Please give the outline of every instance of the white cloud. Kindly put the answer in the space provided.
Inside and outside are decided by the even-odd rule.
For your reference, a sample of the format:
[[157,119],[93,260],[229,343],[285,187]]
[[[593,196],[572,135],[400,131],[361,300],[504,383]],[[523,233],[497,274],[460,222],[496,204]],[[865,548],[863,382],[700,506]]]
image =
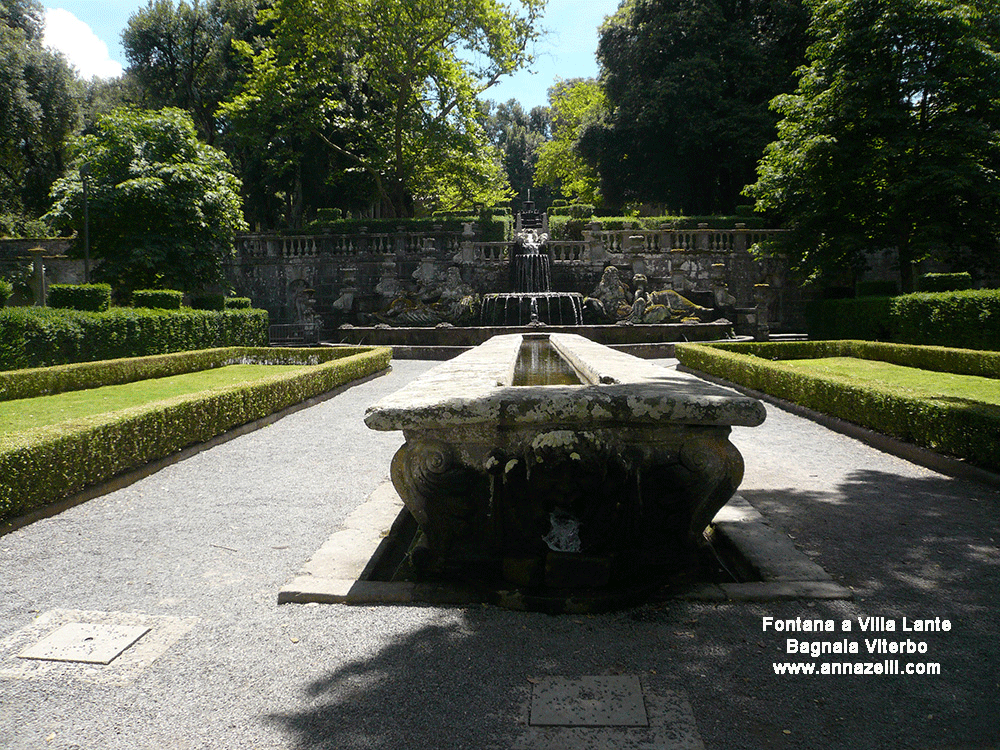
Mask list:
[[95,76],[103,78],[113,78],[121,75],[123,71],[121,64],[111,59],[107,44],[98,37],[88,25],[65,9],[46,9],[43,37],[43,44],[64,54],[70,63],[76,67],[82,78],[89,79]]

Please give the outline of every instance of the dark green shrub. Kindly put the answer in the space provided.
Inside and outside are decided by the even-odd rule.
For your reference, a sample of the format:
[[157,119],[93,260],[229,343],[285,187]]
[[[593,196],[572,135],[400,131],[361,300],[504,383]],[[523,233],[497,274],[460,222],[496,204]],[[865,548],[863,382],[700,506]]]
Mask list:
[[343,211],[339,208],[321,208],[317,210],[317,221],[321,222],[340,221],[343,217]]
[[961,292],[917,293],[893,297],[873,297],[837,300],[813,300],[806,304],[805,311],[808,335],[813,339],[854,339],[890,341],[909,344],[974,349],[1000,350],[1000,290],[970,290]]
[[812,300],[806,303],[805,312],[807,331],[811,339],[843,339],[890,340],[893,334],[891,308],[894,297],[863,297],[854,299],[828,299]]
[[929,273],[921,275],[918,280],[919,290],[923,292],[940,292],[961,291],[971,289],[973,281],[971,275],[967,272],[959,273]]
[[569,204],[571,205],[559,206],[552,205],[549,210],[550,216],[566,216],[576,219],[585,219],[589,221],[593,216],[595,208],[593,204]]
[[52,308],[95,312],[107,311],[111,305],[111,286],[107,284],[85,284],[79,285],[57,284],[50,284],[47,290],[47,305]]
[[215,310],[220,311],[227,308],[225,295],[222,293],[200,293],[191,295],[190,305],[192,309],[209,310]]
[[892,309],[894,340],[904,343],[954,347],[958,348],[1000,350],[1000,290],[969,290],[965,291],[934,293],[917,293],[894,298]]
[[247,297],[233,297],[224,299],[224,309],[230,310],[241,309],[250,309],[253,301]]
[[14,288],[12,283],[6,279],[0,278],[0,307],[4,306],[9,298],[13,295]]
[[367,375],[386,369],[392,356],[389,348],[310,349],[306,350],[247,350],[216,354],[220,361],[230,358],[247,362],[320,364],[303,372],[280,374],[264,380],[196,394],[190,394],[165,401],[19,433],[0,435],[0,520],[22,514],[200,442],[204,442],[235,427],[259,419]]
[[477,221],[482,241],[493,242],[510,241],[513,236],[514,219],[508,207],[498,207],[484,210],[479,216]]
[[135,308],[116,308],[100,313],[40,308],[3,308],[0,312],[0,370],[29,368],[229,346],[265,346],[268,341],[268,312],[259,309],[215,311],[180,310],[175,311]]
[[145,290],[137,290],[132,293],[132,301],[133,307],[140,308],[171,310],[178,310],[181,308],[183,299],[183,292],[176,290],[165,290],[147,289]]
[[855,291],[856,297],[890,297],[895,296],[899,293],[898,285],[895,281],[885,280],[860,281],[856,284]]

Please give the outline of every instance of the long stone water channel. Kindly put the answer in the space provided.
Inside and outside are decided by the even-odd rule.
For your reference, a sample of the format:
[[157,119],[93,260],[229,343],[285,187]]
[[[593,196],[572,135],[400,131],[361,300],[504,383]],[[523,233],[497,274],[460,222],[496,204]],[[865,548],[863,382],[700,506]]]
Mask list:
[[420,528],[409,556],[417,575],[494,579],[543,596],[580,596],[582,592],[630,591],[657,583],[664,576],[691,565],[709,522],[734,494],[743,476],[743,457],[728,439],[732,425],[755,426],[764,421],[764,407],[759,401],[616,351],[574,334],[501,335],[442,365],[369,408],[364,421],[375,430],[402,430],[406,441],[391,461],[392,482]]

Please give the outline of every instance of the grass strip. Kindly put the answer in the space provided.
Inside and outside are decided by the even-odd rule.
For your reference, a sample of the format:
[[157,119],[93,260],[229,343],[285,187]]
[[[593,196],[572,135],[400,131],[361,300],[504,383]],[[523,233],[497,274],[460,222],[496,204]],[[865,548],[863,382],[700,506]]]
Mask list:
[[1000,405],[1000,379],[950,373],[934,372],[873,360],[867,360],[848,357],[833,357],[802,360],[785,361],[785,365],[797,371],[821,377],[828,376],[842,379],[860,385],[876,385],[887,388],[896,388],[921,398],[966,401]]
[[[683,365],[809,408],[939,452],[962,458],[989,470],[1000,471],[1000,406],[960,398],[919,396],[901,387],[878,383],[867,383],[831,374],[819,375],[799,371],[792,363],[767,359],[736,351],[729,344],[724,348],[713,345],[677,344],[676,355]],[[768,346],[769,356],[775,357],[780,351],[780,343]],[[795,349],[799,359],[804,359],[805,347],[798,343]],[[829,348],[817,347],[816,351],[829,352]]]
[[189,394],[204,392],[260,380],[275,375],[303,370],[304,365],[274,365],[238,364],[178,375],[141,380],[130,383],[93,388],[4,402],[0,408],[0,434],[28,430],[65,421],[116,411]]
[[144,405],[38,427],[34,429],[0,435],[0,521],[31,511],[115,476],[214,437],[236,427],[264,417],[365,376],[384,370],[389,365],[392,350],[383,347],[292,350],[263,349],[230,351],[219,356],[254,358],[294,365],[318,360],[317,366],[276,374],[252,383],[242,383],[198,393],[186,394]]

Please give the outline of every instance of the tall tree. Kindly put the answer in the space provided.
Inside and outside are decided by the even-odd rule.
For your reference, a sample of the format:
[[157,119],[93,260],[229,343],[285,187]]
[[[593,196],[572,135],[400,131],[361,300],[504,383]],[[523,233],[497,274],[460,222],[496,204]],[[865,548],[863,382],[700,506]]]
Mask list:
[[754,179],[754,168],[765,145],[773,139],[776,116],[767,108],[771,97],[794,88],[793,72],[803,59],[808,15],[799,0],[625,0],[616,14],[608,18],[600,31],[598,57],[609,110],[609,121],[585,134],[580,151],[599,164],[605,200],[617,206],[631,201],[661,202],[676,210],[699,214],[733,211],[741,189]]
[[551,122],[551,138],[540,147],[535,173],[535,184],[550,186],[568,199],[593,204],[600,202],[598,173],[593,164],[587,161],[579,151],[579,141],[586,130],[600,122],[605,112],[606,102],[603,90],[597,80],[576,78],[557,82],[548,92]]
[[362,172],[387,214],[410,215],[418,203],[430,207],[446,207],[455,202],[492,202],[504,195],[506,186],[496,156],[485,138],[477,97],[505,76],[530,62],[530,45],[537,36],[536,20],[545,0],[519,0],[520,13],[497,0],[280,0],[261,16],[273,24],[274,36],[268,47],[253,57],[253,75],[244,92],[223,109],[226,117],[237,123],[278,116],[283,107],[294,113],[295,122],[288,122],[284,132],[295,138],[318,137],[336,157],[342,171]]
[[783,118],[759,168],[759,180],[749,190],[760,208],[784,218],[790,231],[784,244],[803,269],[814,274],[862,267],[865,249],[897,248],[902,289],[913,289],[913,263],[926,257],[941,257],[949,248],[966,247],[996,259],[1000,214],[1000,41],[996,12],[962,0],[814,0],[813,43],[795,93],[778,97],[773,106]]
[[46,210],[49,187],[63,169],[64,150],[68,138],[79,125],[79,111],[83,88],[72,69],[62,56],[43,47],[41,43],[42,6],[34,0],[1,0],[0,5],[0,213],[36,217]]
[[119,109],[98,117],[92,131],[75,143],[75,157],[67,173],[52,186],[53,207],[49,216],[55,225],[80,232],[83,228],[84,172],[87,176],[91,248],[94,256],[102,259],[93,276],[111,283],[120,292],[149,286],[191,290],[222,282],[222,261],[233,249],[235,232],[245,228],[240,207],[239,184],[224,153],[199,141],[190,114],[172,107],[156,111]]
[[551,136],[551,119],[549,107],[535,106],[527,113],[517,100],[511,99],[506,102],[494,105],[491,101],[487,103],[487,133],[490,140],[501,152],[501,162],[513,192],[512,207],[517,211],[530,196],[534,200],[539,209],[547,208],[551,199],[551,190],[545,186],[535,186],[534,175],[539,156],[539,149]]
[[255,18],[262,0],[195,0],[190,4],[182,0],[149,0],[148,4],[133,14],[122,34],[122,43],[129,66],[126,73],[141,87],[143,105],[153,108],[173,106],[187,110],[195,120],[202,138],[213,145],[219,132],[216,112],[220,104],[229,97],[246,71],[246,61],[234,48],[233,42],[253,43],[261,30]]

